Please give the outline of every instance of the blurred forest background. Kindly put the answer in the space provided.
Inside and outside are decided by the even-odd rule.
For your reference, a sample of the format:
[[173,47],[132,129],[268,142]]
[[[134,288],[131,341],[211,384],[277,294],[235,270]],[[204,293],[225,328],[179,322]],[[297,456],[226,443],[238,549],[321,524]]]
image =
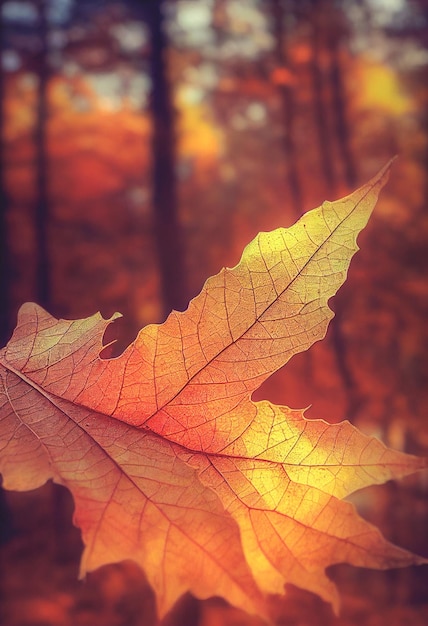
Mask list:
[[[183,311],[209,275],[238,262],[242,249],[258,231],[291,225],[304,211],[341,196],[368,180],[391,156],[400,155],[370,224],[358,240],[362,250],[352,263],[348,281],[331,304],[336,313],[326,339],[292,361],[264,385],[256,396],[296,407],[310,406],[307,416],[336,422],[345,418],[394,448],[417,454],[428,454],[428,351],[428,210],[428,0],[55,0],[1,1],[0,160],[1,225],[0,308],[2,346],[10,337],[20,304],[33,299],[58,317],[81,318],[100,310],[106,317],[119,310],[125,317],[112,325],[119,352],[146,323],[163,321],[172,308]],[[72,498],[60,487],[48,485],[34,493],[1,493],[2,535],[0,554],[1,623],[5,626],[154,626],[154,600],[139,569],[131,563],[106,566],[79,582],[77,576],[81,547],[79,531],[72,526]],[[422,625],[428,623],[428,567],[377,573],[338,565],[330,571],[344,598],[341,618],[312,595],[291,589],[284,611],[284,626]],[[426,473],[357,494],[353,501],[393,541],[428,557],[428,482]],[[167,622],[172,626],[257,626],[261,623],[215,600],[200,602],[187,596]]]

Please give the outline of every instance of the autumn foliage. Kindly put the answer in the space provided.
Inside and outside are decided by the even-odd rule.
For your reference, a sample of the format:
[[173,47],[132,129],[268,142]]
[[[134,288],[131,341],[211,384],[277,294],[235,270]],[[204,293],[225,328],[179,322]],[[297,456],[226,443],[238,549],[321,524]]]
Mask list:
[[183,314],[173,311],[163,324],[145,326],[133,343],[118,358],[102,358],[103,336],[110,322],[99,315],[76,321],[57,320],[34,303],[22,306],[12,339],[1,353],[0,466],[6,490],[31,490],[51,479],[71,490],[75,504],[74,522],[81,530],[85,547],[81,563],[81,575],[104,564],[132,558],[141,566],[156,594],[159,613],[163,616],[187,590],[200,599],[218,594],[234,605],[269,620],[278,613],[275,596],[283,594],[288,582],[316,593],[339,609],[339,597],[324,568],[337,562],[382,569],[427,562],[385,540],[376,528],[362,519],[344,497],[360,488],[402,476],[427,466],[425,460],[388,449],[380,441],[362,434],[347,421],[332,426],[321,420],[307,420],[302,411],[250,398],[263,381],[295,355],[323,338],[333,314],[327,303],[345,280],[349,263],[357,248],[355,239],[367,221],[388,175],[388,165],[374,179],[351,195],[306,213],[293,227],[260,234],[245,249],[239,264],[212,277]]

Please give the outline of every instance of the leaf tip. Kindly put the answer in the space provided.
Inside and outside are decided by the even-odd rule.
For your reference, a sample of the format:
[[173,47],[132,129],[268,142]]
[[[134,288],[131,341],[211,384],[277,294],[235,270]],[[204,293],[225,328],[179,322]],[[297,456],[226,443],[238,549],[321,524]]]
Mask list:
[[405,454],[404,457],[406,460],[406,474],[415,473],[413,472],[423,471],[428,468],[428,457],[422,457],[416,456],[412,454]]
[[368,184],[371,186],[374,186],[379,183],[381,188],[385,185],[389,178],[389,176],[393,163],[398,159],[398,155],[394,155],[375,175]]

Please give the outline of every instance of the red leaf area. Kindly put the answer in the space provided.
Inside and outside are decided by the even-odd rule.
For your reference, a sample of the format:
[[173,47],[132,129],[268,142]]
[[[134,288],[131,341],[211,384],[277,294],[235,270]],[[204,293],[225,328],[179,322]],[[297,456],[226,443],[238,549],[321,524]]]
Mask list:
[[293,227],[260,234],[245,249],[239,264],[210,278],[184,314],[173,311],[163,325],[146,326],[119,358],[101,359],[102,339],[109,322],[98,315],[75,321],[57,320],[35,304],[23,305],[12,340],[0,353],[0,467],[6,489],[31,490],[51,479],[71,490],[75,503],[75,523],[81,530],[85,546],[80,575],[104,564],[129,559],[139,563],[156,593],[160,615],[165,614],[183,593],[190,591],[197,597],[221,596],[232,604],[270,620],[276,594],[283,594],[287,582],[312,591],[338,607],[337,589],[324,572],[329,565],[344,562],[363,567],[389,568],[427,561],[387,542],[376,528],[359,517],[353,505],[341,498],[363,487],[407,474],[427,466],[425,460],[387,449],[380,441],[362,434],[348,422],[332,425],[320,420],[306,420],[303,411],[251,400],[252,391],[291,358],[324,337],[332,313],[327,303],[345,280],[349,263],[357,248],[356,237],[367,221],[388,174],[388,165],[373,180],[350,196],[306,213]]

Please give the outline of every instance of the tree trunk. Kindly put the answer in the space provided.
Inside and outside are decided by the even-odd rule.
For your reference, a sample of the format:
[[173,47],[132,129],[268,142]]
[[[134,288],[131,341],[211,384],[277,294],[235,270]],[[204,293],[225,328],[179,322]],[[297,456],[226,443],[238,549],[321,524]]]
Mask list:
[[177,184],[175,167],[176,157],[175,115],[167,72],[167,41],[163,26],[162,9],[164,5],[163,0],[150,0],[144,4],[147,12],[151,38],[150,73],[152,84],[150,107],[152,122],[152,147],[154,234],[159,260],[161,279],[161,290],[165,317],[172,309],[183,310],[188,306],[188,293],[184,262],[182,232],[178,214]]
[[333,4],[329,0],[327,9],[332,16],[330,26],[327,30],[327,42],[330,58],[330,81],[332,93],[332,98],[333,118],[335,121],[335,128],[339,151],[340,159],[343,165],[345,182],[349,189],[355,188],[357,184],[357,177],[351,147],[351,140],[349,124],[348,125],[346,110],[346,98],[342,67],[340,61],[340,42],[343,36],[342,28],[343,26],[343,17],[340,12],[340,8],[335,8]]
[[334,166],[333,148],[331,136],[331,130],[329,126],[329,118],[325,101],[325,81],[319,61],[321,50],[321,37],[320,28],[321,26],[316,6],[317,0],[311,0],[310,16],[309,17],[312,28],[312,55],[310,65],[312,80],[314,111],[318,143],[318,152],[321,169],[327,188],[329,194],[336,191],[337,183]]
[[[350,132],[346,114],[346,97],[342,71],[340,63],[340,43],[344,35],[346,25],[340,8],[334,6],[331,0],[327,0],[320,8],[324,13],[324,20],[325,40],[330,59],[330,66],[329,81],[331,92],[331,100],[333,129],[338,149],[339,159],[342,165],[346,186],[351,190],[357,186],[357,180],[350,142]],[[330,335],[339,373],[342,379],[347,398],[347,418],[352,419],[358,411],[362,402],[361,394],[350,362],[346,337],[343,328],[343,319],[346,315],[346,302],[339,294],[334,303],[335,319],[332,321]],[[325,157],[332,159],[331,142],[328,137],[326,146],[330,146],[330,154],[328,147]],[[330,166],[333,168],[333,161]]]
[[48,91],[49,72],[47,54],[47,35],[46,0],[39,0],[38,4],[39,18],[39,27],[40,47],[38,63],[38,85],[35,130],[36,164],[35,178],[36,183],[35,229],[37,250],[36,265],[36,293],[38,303],[45,307],[49,306],[51,299],[50,269],[48,243],[49,213],[48,184],[48,165],[46,129],[48,117]]
[[[281,96],[283,129],[283,142],[286,158],[287,176],[293,210],[298,217],[302,214],[302,192],[298,174],[297,163],[297,153],[293,135],[293,126],[295,114],[295,110],[293,90],[291,86],[285,82],[279,82],[278,87]],[[273,30],[275,37],[275,60],[279,69],[286,69],[289,64],[286,52],[286,35],[284,26],[285,14],[284,4],[283,0],[271,0],[271,8],[273,24]]]
[[[176,158],[175,116],[167,70],[166,56],[167,42],[163,26],[163,0],[149,0],[143,3],[147,12],[151,38],[150,71],[152,86],[150,106],[152,121],[152,147],[154,234],[159,260],[161,279],[161,290],[165,317],[172,309],[183,310],[188,306],[188,292],[184,266],[184,261],[182,235],[178,212],[177,183],[175,166]],[[171,615],[166,618],[166,623],[183,624],[187,626],[198,626],[200,617],[199,602],[190,595],[187,595],[178,602]]]
[[[4,136],[5,122],[5,108],[4,104],[5,94],[4,72],[0,70],[0,295],[0,347],[3,347],[9,338],[11,333],[10,294],[10,257],[7,216],[8,210],[8,201],[5,176],[5,140]],[[0,15],[0,55],[3,51],[4,25],[2,15]]]

